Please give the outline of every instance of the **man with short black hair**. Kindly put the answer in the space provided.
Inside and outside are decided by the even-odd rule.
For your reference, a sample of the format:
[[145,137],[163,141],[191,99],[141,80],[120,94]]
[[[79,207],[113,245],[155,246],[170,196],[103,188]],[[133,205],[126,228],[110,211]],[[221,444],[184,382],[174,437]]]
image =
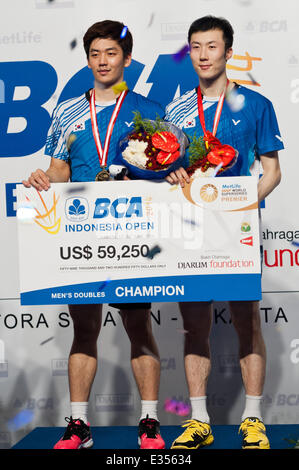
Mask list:
[[[221,143],[232,147],[238,151],[238,156],[234,164],[223,173],[218,173],[222,176],[245,176],[253,174],[253,165],[260,162],[264,173],[258,183],[258,201],[260,202],[279,184],[281,176],[277,151],[283,149],[276,117],[271,102],[260,94],[242,86],[229,82],[226,73],[226,63],[232,57],[233,29],[227,19],[207,16],[194,21],[190,27],[188,35],[191,61],[199,79],[199,86],[178,98],[167,106],[165,119],[182,128],[191,140],[196,136],[202,136],[206,139],[217,137]],[[206,405],[206,392],[208,377],[211,369],[209,336],[212,324],[212,302],[185,302],[180,304],[185,333],[185,368],[192,410],[191,419],[183,426],[187,429],[171,444],[174,449],[195,449],[213,442],[213,437]],[[246,395],[245,409],[242,416],[240,429],[243,434],[243,448],[268,449],[269,445],[261,412],[261,402],[265,375],[266,353],[260,324],[259,303],[255,301],[232,301],[230,305],[231,319],[238,335],[241,372]],[[191,180],[187,169],[190,165],[189,155],[187,150],[183,167],[169,175],[166,179],[172,184],[180,184],[182,187]],[[235,98],[235,108],[229,106],[225,99],[231,92]],[[201,176],[207,176],[206,168],[202,169]]]
[[[159,104],[129,90],[115,91],[114,87],[123,83],[124,69],[131,64],[131,55],[133,42],[131,33],[124,24],[116,21],[105,20],[94,24],[87,31],[83,39],[88,65],[94,75],[94,87],[83,95],[58,104],[53,113],[52,124],[47,139],[45,153],[51,157],[50,168],[45,172],[38,168],[23,184],[27,187],[33,186],[39,191],[48,189],[51,182],[67,182],[100,181],[109,179],[109,167],[117,156],[119,149],[119,141],[129,133],[128,125],[134,118],[133,112],[139,111],[143,118],[154,119],[158,113],[162,117],[163,111]],[[74,326],[74,338],[69,359],[69,382],[71,406],[71,415],[65,435],[55,444],[54,449],[74,449],[91,447],[93,442],[87,417],[88,402],[97,367],[97,341],[101,327],[102,305],[70,305],[69,310]],[[158,349],[152,332],[150,312],[151,304],[111,304],[115,307],[119,308],[124,327],[131,342],[131,361],[133,372],[141,398],[142,407],[139,425],[138,440],[141,448],[157,449],[164,448],[165,444],[160,434],[157,413],[158,394],[160,374],[160,362]]]

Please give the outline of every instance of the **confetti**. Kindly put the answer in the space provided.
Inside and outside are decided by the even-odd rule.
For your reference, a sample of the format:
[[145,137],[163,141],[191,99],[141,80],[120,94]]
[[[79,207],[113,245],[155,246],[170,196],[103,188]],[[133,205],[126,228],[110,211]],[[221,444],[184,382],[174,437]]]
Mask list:
[[290,444],[292,444],[292,447],[291,448],[295,449],[299,449],[299,437],[298,439],[294,438],[289,439],[287,438],[283,439],[285,440]]
[[53,337],[51,337],[41,342],[40,345],[44,345],[45,344],[55,338]]
[[148,28],[152,26],[154,20],[155,14],[156,13],[152,13],[150,19],[150,20],[147,27],[148,27]]
[[32,410],[25,409],[25,410],[20,411],[15,417],[11,419],[7,422],[7,426],[10,431],[16,431],[24,427],[28,424],[33,420],[34,414]]
[[123,81],[113,86],[112,89],[113,91],[116,95],[122,92],[123,91],[128,90],[128,87],[125,81]]
[[141,346],[141,351],[146,355],[150,356],[154,358],[158,361],[160,362],[160,358],[156,355],[149,349],[145,346],[143,346],[145,345]]
[[120,38],[123,38],[121,39],[125,38],[126,34],[127,34],[128,28],[127,26],[124,26],[120,35]]
[[190,45],[186,44],[176,53],[172,55],[173,59],[177,62],[179,62],[185,58],[189,51],[189,46]]
[[147,355],[153,355],[152,351],[150,351],[150,349],[143,345],[141,347],[141,351]]
[[5,88],[4,81],[2,80],[0,80],[0,103],[5,103]]
[[183,222],[187,224],[189,224],[193,226],[199,227],[201,224],[197,222],[193,219],[185,218],[182,217],[181,214],[176,212],[172,210],[170,210],[175,216],[180,217]]
[[252,1],[253,0],[238,0],[239,3],[244,6],[248,6],[251,5]]
[[221,168],[223,166],[223,162],[222,162],[218,164],[215,169],[213,175],[212,173],[212,177],[216,177],[216,176],[218,172]]
[[150,259],[153,259],[155,255],[156,255],[161,252],[161,248],[157,245],[155,245],[148,253],[146,257]]
[[170,399],[166,399],[164,405],[164,410],[171,413],[176,414],[180,416],[185,416],[189,414],[190,412],[191,407],[187,403],[176,401],[178,400]]
[[69,136],[68,140],[67,141],[67,150],[69,151],[71,146],[74,142],[76,139],[76,135],[72,133]]
[[247,72],[248,77],[249,77],[252,82],[253,85],[258,85],[258,86],[260,85],[254,78],[251,73]]
[[73,49],[77,46],[77,39],[76,38],[74,39],[70,42],[70,48]]
[[20,222],[25,223],[29,223],[33,220],[36,215],[36,212],[31,202],[29,201],[27,202],[20,203],[20,204],[17,210],[17,218]]
[[291,65],[298,65],[298,59],[295,55],[291,55],[293,56],[290,56],[288,63]]
[[167,399],[166,398],[164,405],[164,409],[165,411],[175,413],[176,411],[176,406],[177,402],[175,400]]
[[189,333],[188,330],[182,329],[177,328],[177,332],[182,334],[186,334]]
[[79,185],[81,186],[70,184],[66,190],[67,195],[68,194],[75,193],[79,192],[78,193],[82,192],[86,190],[86,186],[84,185]]
[[227,103],[230,108],[232,112],[238,112],[244,107],[245,103],[245,99],[244,95],[240,94],[233,88],[232,90],[227,93],[225,98],[226,98]]
[[189,405],[182,403],[179,407],[177,414],[180,416],[186,416],[190,413],[191,409],[191,407]]
[[103,290],[111,280],[110,278],[107,278],[106,281],[102,282],[99,287],[98,290]]
[[197,227],[201,226],[201,224],[197,222],[193,219],[183,218],[183,220],[182,218],[183,222]]

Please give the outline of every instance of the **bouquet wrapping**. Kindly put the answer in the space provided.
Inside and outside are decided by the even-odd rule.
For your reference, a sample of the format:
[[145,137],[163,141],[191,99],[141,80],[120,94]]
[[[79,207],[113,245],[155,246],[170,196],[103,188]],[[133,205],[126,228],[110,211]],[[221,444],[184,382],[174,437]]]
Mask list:
[[142,119],[140,113],[135,113],[133,130],[124,138],[120,141],[119,146],[120,151],[118,160],[120,164],[125,166],[132,177],[140,179],[163,179],[171,172],[180,167],[188,144],[188,139],[181,129],[169,122],[163,120],[158,117],[154,120]]

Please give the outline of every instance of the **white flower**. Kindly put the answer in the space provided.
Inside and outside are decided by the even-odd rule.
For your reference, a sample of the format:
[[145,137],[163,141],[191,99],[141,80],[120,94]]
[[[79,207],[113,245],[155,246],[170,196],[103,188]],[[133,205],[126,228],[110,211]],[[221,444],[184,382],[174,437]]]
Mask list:
[[129,142],[128,146],[125,151],[129,149],[131,152],[136,153],[144,152],[148,145],[148,143],[144,141],[134,140],[129,140]]
[[140,168],[141,168],[145,169],[148,158],[144,152],[148,145],[148,143],[143,141],[133,140],[129,140],[128,146],[126,148],[122,154],[122,155],[126,161],[131,164]]
[[215,168],[211,167],[209,167],[204,173],[201,169],[201,168],[196,169],[192,176],[196,178],[199,177],[212,177],[212,176],[214,172]]

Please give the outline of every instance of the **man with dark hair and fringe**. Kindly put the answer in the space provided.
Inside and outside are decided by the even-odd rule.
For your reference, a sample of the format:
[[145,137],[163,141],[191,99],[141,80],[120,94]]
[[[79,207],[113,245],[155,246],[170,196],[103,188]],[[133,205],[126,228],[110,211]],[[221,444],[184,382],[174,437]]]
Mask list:
[[[107,20],[95,24],[88,29],[83,39],[88,65],[94,75],[94,87],[83,95],[60,103],[53,111],[52,124],[47,138],[45,153],[51,157],[50,165],[46,173],[38,168],[23,184],[27,187],[33,186],[39,191],[48,189],[51,182],[67,182],[100,181],[109,179],[109,167],[118,154],[118,143],[128,132],[128,125],[134,118],[133,112],[139,111],[143,118],[153,119],[164,114],[160,105],[134,92],[122,89],[124,69],[130,65],[133,41],[131,33],[125,25],[119,22]],[[74,338],[70,353],[68,366],[70,397],[71,417],[66,419],[68,424],[65,434],[55,445],[54,449],[74,449],[91,447],[93,443],[88,420],[88,402],[97,367],[97,340],[101,329],[102,313],[102,305],[85,304],[87,305],[70,305],[69,310],[74,326]],[[141,399],[141,412],[138,435],[138,441],[141,448],[164,448],[165,444],[160,434],[157,413],[158,394],[160,375],[160,361],[158,349],[152,332],[150,312],[151,304],[112,304],[114,308],[119,308],[122,321],[131,343],[131,364]],[[120,85],[120,91],[115,90],[115,85]]]
[[[262,166],[263,174],[258,183],[258,198],[259,204],[279,184],[281,176],[278,153],[283,147],[274,110],[270,101],[258,93],[229,81],[226,74],[226,63],[232,57],[233,29],[227,19],[207,16],[194,21],[190,27],[188,37],[191,61],[199,79],[199,86],[176,99],[167,106],[165,119],[182,128],[192,142],[193,136],[216,137],[223,144],[229,145],[239,152],[236,162],[220,176],[245,176],[254,174],[253,166]],[[212,324],[212,302],[185,302],[180,304],[180,308],[186,333],[184,350],[186,375],[192,411],[191,419],[184,424],[185,430],[172,444],[173,449],[195,449],[212,443],[214,439],[210,425],[210,420],[206,405],[207,382],[211,367],[209,337]],[[240,428],[243,434],[242,449],[266,449],[270,447],[262,417],[261,404],[265,375],[266,351],[261,329],[259,307],[259,301],[230,301],[231,319],[238,335],[241,372],[246,395]],[[190,171],[185,171],[191,166],[187,150],[183,166],[166,179],[172,184],[179,184],[183,187],[190,182]],[[231,103],[229,97],[234,97]]]

